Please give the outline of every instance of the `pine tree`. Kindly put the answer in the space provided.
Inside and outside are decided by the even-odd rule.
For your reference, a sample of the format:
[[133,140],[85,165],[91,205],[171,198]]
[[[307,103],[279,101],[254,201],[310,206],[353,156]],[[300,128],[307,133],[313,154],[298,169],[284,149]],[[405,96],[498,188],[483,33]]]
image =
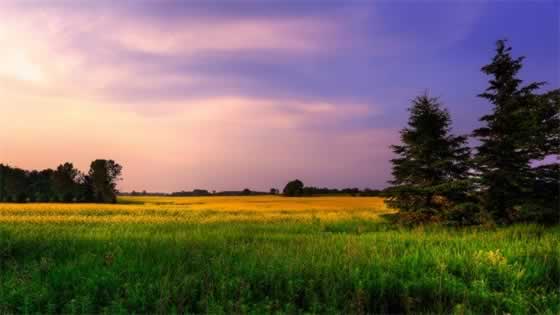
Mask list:
[[[480,183],[483,193],[483,199],[486,207],[496,220],[507,223],[513,219],[514,208],[526,199],[531,190],[532,178],[530,163],[540,149],[535,146],[538,142],[537,136],[538,122],[531,118],[538,116],[539,112],[534,112],[537,103],[534,91],[542,86],[544,82],[537,82],[521,87],[522,80],[518,79],[517,75],[521,68],[524,57],[512,58],[511,53],[511,47],[506,46],[506,40],[499,40],[497,44],[496,54],[491,63],[481,68],[484,73],[491,76],[490,85],[479,97],[485,98],[494,105],[492,113],[484,116],[480,119],[486,125],[481,128],[475,130],[472,135],[480,141],[475,160],[477,170],[480,175]],[[538,147],[543,148],[551,144],[546,141]]]
[[441,213],[445,204],[441,202],[442,197],[448,201],[458,201],[465,198],[469,167],[470,151],[465,144],[467,139],[463,136],[455,136],[451,134],[451,120],[448,111],[442,107],[437,98],[431,98],[426,95],[422,95],[413,100],[408,123],[408,127],[401,131],[401,145],[393,145],[392,150],[399,156],[392,160],[393,168],[392,172],[394,179],[391,184],[395,185],[390,188],[391,194],[387,204],[403,211],[419,211],[434,214]]
[[533,131],[529,133],[530,137],[527,144],[531,154],[531,158],[537,160],[542,160],[552,155],[560,155],[560,89],[556,89],[540,95],[535,95],[530,100],[528,109],[529,111],[528,117],[530,120]]
[[[550,224],[560,223],[560,164],[557,159],[560,154],[560,88],[540,95],[535,95],[530,104],[528,118],[532,122],[531,126],[533,130],[527,146],[529,150],[531,158],[540,163],[530,163],[537,166],[530,169],[531,184],[529,186],[529,196],[519,207],[518,219],[525,221],[533,221]],[[556,162],[552,162],[554,156],[556,156]]]

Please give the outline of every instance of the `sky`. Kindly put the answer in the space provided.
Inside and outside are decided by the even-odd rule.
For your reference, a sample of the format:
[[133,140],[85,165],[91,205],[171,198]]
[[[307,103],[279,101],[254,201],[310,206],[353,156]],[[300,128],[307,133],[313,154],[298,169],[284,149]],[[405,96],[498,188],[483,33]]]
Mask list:
[[123,180],[118,184],[122,191],[143,190],[164,192],[195,189],[224,190],[282,188],[289,180],[299,178],[311,186],[384,188],[391,177],[391,144],[399,143],[399,130],[405,126],[411,99],[427,91],[450,109],[455,134],[466,134],[479,125],[478,118],[490,110],[490,105],[476,96],[486,88],[488,79],[479,70],[492,59],[496,39],[508,38],[515,56],[528,56],[520,76],[525,81],[547,81],[544,91],[560,87],[560,2],[556,1],[293,1],[83,1],[20,1],[0,1],[0,162],[27,169],[53,168],[68,160],[84,172],[96,158],[113,159],[123,165]]

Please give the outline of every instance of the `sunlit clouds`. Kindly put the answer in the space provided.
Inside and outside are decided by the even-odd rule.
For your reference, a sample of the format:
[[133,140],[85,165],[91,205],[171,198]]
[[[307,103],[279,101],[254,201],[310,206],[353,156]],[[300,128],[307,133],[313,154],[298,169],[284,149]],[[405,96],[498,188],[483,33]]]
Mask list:
[[[29,1],[5,2],[0,5],[0,162],[26,168],[56,167],[60,162],[71,161],[84,170],[89,161],[98,158],[113,158],[124,166],[122,190],[168,191],[197,188],[216,189],[259,189],[280,188],[289,179],[300,178],[310,185],[338,187],[383,187],[389,178],[390,145],[398,140],[398,132],[405,118],[408,102],[415,94],[435,85],[454,115],[453,103],[476,101],[477,86],[472,87],[472,98],[448,92],[450,87],[462,80],[478,78],[477,68],[486,56],[457,54],[473,41],[472,34],[479,32],[478,20],[491,9],[480,3],[461,7],[435,6],[424,12],[435,24],[411,22],[407,29],[397,22],[409,17],[406,10],[389,10],[403,15],[387,14],[387,5],[374,5],[363,2],[318,4],[264,4],[244,2],[220,5],[189,2]],[[441,64],[451,63],[455,57],[476,71],[455,75]],[[492,48],[493,39],[478,43],[482,50]],[[457,125],[466,126],[476,123],[471,119]],[[547,56],[539,56],[544,63],[550,62]]]

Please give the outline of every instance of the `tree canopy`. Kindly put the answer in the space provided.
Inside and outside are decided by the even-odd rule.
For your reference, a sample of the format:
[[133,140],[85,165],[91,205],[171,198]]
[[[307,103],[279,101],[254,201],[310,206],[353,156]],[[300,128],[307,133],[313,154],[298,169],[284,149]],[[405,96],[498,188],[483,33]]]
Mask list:
[[391,160],[393,167],[392,195],[388,200],[389,205],[404,211],[440,212],[442,204],[434,197],[444,197],[449,200],[457,200],[465,197],[469,166],[470,151],[466,144],[466,137],[451,135],[451,119],[449,113],[441,104],[437,98],[432,98],[426,95],[421,95],[414,99],[409,109],[410,115],[408,126],[401,131],[401,144],[391,146],[397,157]]
[[283,190],[283,194],[286,196],[294,197],[295,196],[302,196],[303,194],[304,185],[302,181],[298,179],[288,182]]
[[533,82],[523,86],[523,81],[517,77],[522,68],[524,57],[512,58],[511,49],[503,39],[497,42],[496,53],[491,62],[482,68],[482,72],[490,76],[489,85],[485,92],[479,95],[493,105],[492,111],[480,119],[484,125],[473,132],[473,136],[480,142],[475,159],[475,165],[478,172],[484,207],[499,221],[510,222],[515,220],[523,206],[541,192],[535,191],[535,187],[539,186],[543,168],[533,168],[534,160],[540,160],[552,154],[558,154],[560,125],[559,108],[559,89],[540,95],[534,93],[546,83],[542,82]]
[[68,162],[59,165],[55,170],[47,169],[39,171],[35,170],[29,171],[6,165],[0,163],[0,202],[116,202],[116,196],[118,192],[116,188],[122,169],[120,165],[111,160],[96,160],[91,163],[91,167],[87,175],[76,169],[72,163]]
[[438,100],[425,95],[417,97],[409,110],[410,116],[407,127],[401,131],[401,144],[391,147],[397,156],[393,161],[393,179],[388,204],[401,210],[401,213],[420,212],[436,215],[457,221],[480,222],[473,216],[488,213],[490,220],[500,223],[510,223],[521,220],[558,223],[560,218],[559,203],[559,193],[560,167],[558,163],[545,163],[552,158],[560,154],[560,88],[538,95],[537,90],[544,86],[545,82],[534,82],[524,85],[518,74],[522,68],[524,57],[512,58],[511,49],[505,40],[499,40],[496,46],[496,53],[489,64],[482,67],[482,72],[490,77],[488,87],[479,96],[493,104],[492,111],[479,119],[483,125],[472,133],[478,144],[474,158],[470,157],[469,149],[466,145],[467,137],[451,135],[451,120],[447,111],[443,109]]

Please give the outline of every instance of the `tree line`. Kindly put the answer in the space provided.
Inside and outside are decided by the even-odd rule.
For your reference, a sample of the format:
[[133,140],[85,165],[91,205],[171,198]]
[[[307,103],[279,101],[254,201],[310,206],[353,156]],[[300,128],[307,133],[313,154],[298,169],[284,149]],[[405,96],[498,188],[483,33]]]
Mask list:
[[340,195],[363,196],[382,196],[384,192],[380,190],[377,190],[366,188],[362,190],[358,188],[345,188],[341,189],[321,188],[310,186],[305,186],[303,182],[298,179],[296,179],[287,183],[282,192],[284,196],[293,197],[299,197],[319,195]]
[[119,195],[136,196],[173,196],[178,197],[201,196],[248,196],[271,195],[277,195],[282,194],[291,197],[297,196],[336,195],[365,196],[382,196],[385,191],[366,188],[362,190],[358,188],[346,188],[340,189],[323,187],[321,188],[310,186],[304,186],[302,182],[297,179],[288,183],[286,187],[292,187],[293,183],[301,183],[301,187],[294,189],[286,188],[281,192],[276,188],[272,188],[268,191],[259,191],[246,188],[242,190],[220,191],[210,191],[206,189],[194,189],[191,191],[184,191],[186,190],[168,193],[161,192],[135,191],[119,193]]
[[60,165],[55,169],[35,170],[29,171],[6,165],[0,163],[0,202],[84,202],[115,203],[118,191],[116,187],[122,171],[122,166],[112,160],[98,159],[90,163],[90,168],[87,174],[81,172],[68,162]]
[[470,137],[478,143],[472,150],[467,144],[469,136],[456,136],[451,133],[452,122],[449,113],[438,99],[424,95],[415,97],[409,110],[410,115],[407,127],[401,130],[400,136],[401,144],[391,146],[397,157],[392,160],[392,173],[394,178],[389,189],[388,205],[400,210],[399,220],[410,223],[430,221],[446,222],[454,224],[478,224],[486,222],[496,222],[505,224],[521,221],[559,223],[560,217],[559,183],[560,167],[558,162],[546,164],[547,159],[557,159],[560,152],[560,88],[540,94],[536,93],[546,82],[534,82],[524,85],[518,74],[522,68],[524,57],[514,58],[506,40],[499,40],[497,44],[495,55],[490,63],[482,67],[482,72],[489,76],[489,86],[479,96],[492,104],[492,111],[480,118],[481,127],[473,131]]

